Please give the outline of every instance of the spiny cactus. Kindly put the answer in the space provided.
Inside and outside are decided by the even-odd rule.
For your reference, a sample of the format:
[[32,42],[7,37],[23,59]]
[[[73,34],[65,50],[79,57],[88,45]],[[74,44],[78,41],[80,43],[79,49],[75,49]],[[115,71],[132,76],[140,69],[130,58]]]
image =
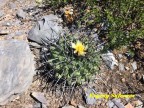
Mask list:
[[50,81],[53,81],[53,84],[56,85],[59,83],[65,83],[65,87],[67,85],[79,85],[84,84],[87,82],[88,82],[93,79],[92,76],[94,76],[99,70],[99,54],[100,53],[96,52],[96,43],[92,37],[85,36],[81,37],[73,36],[61,36],[59,40],[57,42],[53,43],[49,43],[45,41],[44,42],[44,46],[42,51],[41,52],[41,58],[42,56],[41,63],[41,67],[43,67],[39,69],[39,73],[45,77],[42,78],[45,78]]

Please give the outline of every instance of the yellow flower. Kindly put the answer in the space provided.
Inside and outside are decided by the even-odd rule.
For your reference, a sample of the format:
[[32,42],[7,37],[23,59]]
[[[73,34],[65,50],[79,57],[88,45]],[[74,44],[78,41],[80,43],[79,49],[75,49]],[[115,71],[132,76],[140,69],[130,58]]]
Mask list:
[[87,48],[81,43],[83,42],[77,41],[76,45],[75,43],[72,43],[72,48],[76,49],[75,50],[74,53],[78,53],[78,56],[83,56],[87,53],[85,52]]

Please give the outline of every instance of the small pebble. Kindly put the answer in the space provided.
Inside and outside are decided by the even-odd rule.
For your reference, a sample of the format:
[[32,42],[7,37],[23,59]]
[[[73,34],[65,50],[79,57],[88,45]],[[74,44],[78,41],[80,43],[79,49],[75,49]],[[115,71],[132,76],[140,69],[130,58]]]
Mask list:
[[0,19],[3,15],[4,17],[4,12],[0,10]]
[[118,54],[118,57],[121,59],[123,57],[122,54]]
[[129,67],[125,67],[126,70],[130,70],[130,68]]
[[121,71],[125,71],[124,64],[120,63],[119,64],[119,70]]
[[26,13],[21,9],[19,9],[16,14],[17,17],[20,18],[25,19],[26,17]]
[[133,71],[137,70],[137,64],[138,63],[134,62],[132,63],[131,63],[133,70]]
[[122,104],[120,99],[113,99],[112,102],[117,106],[119,107],[117,108],[125,108],[123,104]]
[[34,92],[30,94],[32,95],[31,96],[38,101],[44,104],[47,104],[47,102],[46,98],[45,98],[43,93],[39,92]]
[[10,22],[6,22],[2,23],[3,26],[7,26],[8,27],[12,25]]
[[107,101],[109,102],[107,104],[108,108],[112,108],[114,105],[115,104],[111,101]]
[[94,97],[90,97],[90,94],[95,92],[93,92],[94,89],[87,88],[89,89],[87,89],[86,87],[85,92],[85,99],[87,104],[92,105],[96,104],[96,99]]

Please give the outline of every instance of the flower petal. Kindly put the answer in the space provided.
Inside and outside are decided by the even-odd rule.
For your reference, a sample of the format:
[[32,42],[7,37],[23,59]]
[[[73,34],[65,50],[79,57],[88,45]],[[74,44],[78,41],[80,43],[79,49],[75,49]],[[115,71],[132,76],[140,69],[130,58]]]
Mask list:
[[79,52],[78,55],[81,56],[85,56],[86,52]]
[[78,40],[76,44],[76,45],[80,46],[78,45],[83,45],[81,44],[83,43]]
[[71,47],[75,49],[76,48],[76,44],[72,43],[71,45],[73,46]]

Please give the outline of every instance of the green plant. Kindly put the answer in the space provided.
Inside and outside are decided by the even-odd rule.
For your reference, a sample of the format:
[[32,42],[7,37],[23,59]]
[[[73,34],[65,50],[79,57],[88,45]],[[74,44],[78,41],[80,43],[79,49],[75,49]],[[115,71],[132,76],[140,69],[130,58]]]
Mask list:
[[[75,10],[79,9],[79,13],[76,20],[75,20],[78,24],[79,29],[81,26],[82,28],[81,22],[85,22],[85,28],[89,28],[92,29],[96,28],[98,33],[101,38],[105,37],[105,39],[107,42],[106,46],[104,47],[113,49],[115,48],[119,48],[123,46],[128,46],[138,38],[144,38],[144,7],[143,9],[144,4],[143,0],[106,0],[108,1],[102,0],[99,1],[95,0],[81,0],[79,1],[71,1],[72,3]],[[68,0],[66,2],[66,3],[70,3],[70,1]],[[64,1],[59,1],[58,4],[63,2]],[[86,11],[88,10],[89,12]]]
[[109,40],[108,46],[112,48],[116,48],[120,47],[124,45],[128,46],[136,39],[144,36],[144,25],[143,27],[144,21],[144,11],[143,7],[144,3],[142,0],[120,0],[118,1],[112,1],[108,2],[108,4],[104,10],[104,13],[109,24],[108,31],[107,35]]
[[[54,83],[65,82],[69,85],[76,84],[80,85],[85,83],[88,82],[93,79],[92,76],[93,76],[98,72],[100,63],[99,54],[100,53],[96,52],[96,45],[94,39],[90,38],[92,37],[85,36],[81,37],[71,36],[61,36],[59,40],[55,43],[49,43],[49,44],[45,41],[44,40],[45,46],[45,48],[48,49],[48,52],[42,51],[42,57],[43,55],[45,59],[43,59],[42,64],[44,68],[41,69],[44,70],[45,70],[45,77],[53,76],[52,80],[55,80]],[[76,45],[76,47],[73,46]],[[87,45],[87,49],[86,47]],[[52,71],[52,75],[51,73]]]

